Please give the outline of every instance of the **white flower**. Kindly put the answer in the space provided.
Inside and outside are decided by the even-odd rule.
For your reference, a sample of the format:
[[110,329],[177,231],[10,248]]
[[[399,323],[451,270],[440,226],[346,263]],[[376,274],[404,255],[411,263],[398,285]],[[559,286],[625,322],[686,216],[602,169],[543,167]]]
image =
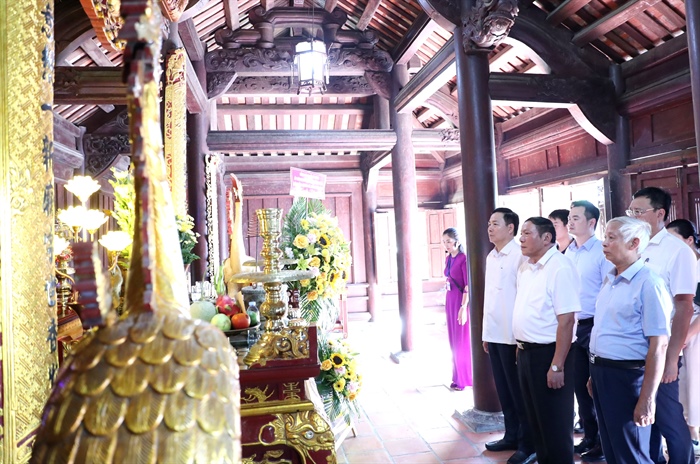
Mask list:
[[334,371],[339,375],[343,375],[346,373],[346,369],[345,366],[340,366],[342,367],[335,368]]
[[313,278],[317,278],[320,273],[319,268],[317,267],[309,267],[309,269],[312,273]]
[[310,243],[316,243],[317,239],[317,236],[313,233],[308,233],[306,236]]
[[349,381],[346,387],[349,393],[353,393],[357,391],[359,386],[360,385],[356,382],[351,381],[350,383]]
[[286,247],[285,250],[285,254],[287,257],[288,258],[292,259],[294,258],[294,254],[292,248],[290,247]]

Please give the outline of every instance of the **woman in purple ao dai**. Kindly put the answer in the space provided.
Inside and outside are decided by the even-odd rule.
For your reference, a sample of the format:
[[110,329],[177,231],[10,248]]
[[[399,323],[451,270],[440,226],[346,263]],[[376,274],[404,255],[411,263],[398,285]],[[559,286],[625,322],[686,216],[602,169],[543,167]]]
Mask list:
[[445,270],[444,274],[446,278],[446,304],[445,304],[449,342],[452,350],[453,368],[452,382],[450,388],[457,391],[461,391],[466,387],[472,385],[472,372],[469,325],[469,308],[468,279],[466,257],[458,236],[457,231],[453,228],[449,228],[443,232],[443,244],[447,252]]

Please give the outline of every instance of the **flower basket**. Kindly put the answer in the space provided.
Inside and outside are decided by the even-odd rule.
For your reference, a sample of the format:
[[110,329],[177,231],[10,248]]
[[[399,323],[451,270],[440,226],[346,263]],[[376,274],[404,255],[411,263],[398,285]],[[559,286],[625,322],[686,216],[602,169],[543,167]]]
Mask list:
[[335,340],[331,338],[321,338],[319,342],[319,359],[321,363],[321,372],[316,378],[317,386],[324,405],[324,409],[330,420],[334,423],[339,420],[343,420],[349,427],[353,418],[359,417],[359,406],[357,402],[357,398],[362,386],[362,377],[357,368],[356,355],[345,340]]
[[351,263],[349,242],[345,238],[336,218],[331,216],[319,200],[297,198],[287,214],[283,232],[283,247],[286,258],[295,260],[293,264],[287,265],[288,269],[313,271],[314,278],[290,283],[290,288],[299,291],[301,316],[310,323],[316,323],[323,333],[331,330],[337,320],[339,308],[337,301],[340,294],[345,291]]

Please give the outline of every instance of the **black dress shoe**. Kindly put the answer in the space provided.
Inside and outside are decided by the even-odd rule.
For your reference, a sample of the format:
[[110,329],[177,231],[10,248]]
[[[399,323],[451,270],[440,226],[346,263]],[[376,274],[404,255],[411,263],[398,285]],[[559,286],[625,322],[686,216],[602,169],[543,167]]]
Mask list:
[[591,450],[598,445],[597,440],[592,439],[590,438],[584,437],[578,444],[574,446],[574,453],[581,455]]
[[508,459],[507,464],[532,464],[536,462],[537,457],[536,453],[528,454],[525,452],[518,450]]
[[574,432],[575,434],[579,434],[584,433],[584,429],[581,421],[579,419],[574,425]]
[[518,444],[515,442],[510,442],[503,439],[485,443],[485,446],[487,450],[496,452],[501,451],[509,450],[518,451]]
[[604,461],[605,459],[602,448],[599,444],[594,447],[585,453],[581,454],[581,462],[597,462]]

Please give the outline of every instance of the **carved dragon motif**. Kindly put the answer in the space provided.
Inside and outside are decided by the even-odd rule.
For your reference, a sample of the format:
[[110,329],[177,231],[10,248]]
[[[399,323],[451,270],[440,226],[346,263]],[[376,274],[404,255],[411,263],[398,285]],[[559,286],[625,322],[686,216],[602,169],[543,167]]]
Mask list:
[[514,23],[519,10],[517,0],[477,0],[471,12],[466,13],[462,21],[463,29],[462,43],[467,53],[481,49],[489,49],[494,47],[507,36]]

